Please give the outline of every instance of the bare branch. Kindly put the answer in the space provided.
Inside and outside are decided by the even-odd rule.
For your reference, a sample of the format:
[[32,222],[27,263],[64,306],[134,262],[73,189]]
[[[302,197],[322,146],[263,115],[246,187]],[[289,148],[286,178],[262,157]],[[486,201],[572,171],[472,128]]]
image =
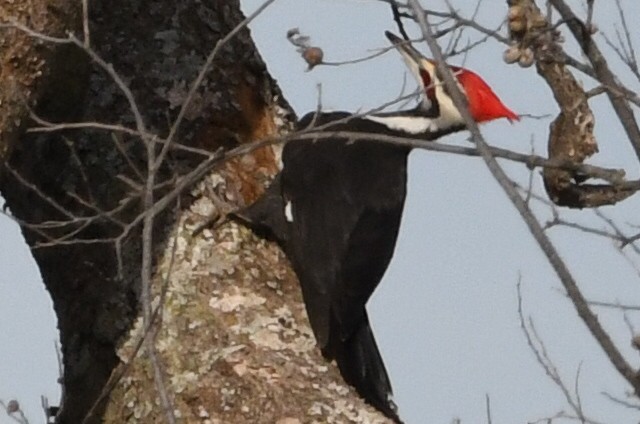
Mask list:
[[46,42],[56,44],[75,44],[71,36],[67,38],[54,37],[43,34],[32,29],[16,21],[10,21],[8,22],[0,22],[0,29],[4,29],[11,28],[19,30],[23,32],[29,36],[40,40]]
[[[583,22],[581,22],[564,0],[550,0],[550,2],[559,13],[580,45],[584,53],[591,63],[597,77],[605,86],[615,88],[619,93],[624,91],[620,86],[614,74],[610,69],[604,56],[601,52],[592,38],[590,33]],[[616,95],[608,90],[607,94],[615,112],[619,119],[639,159],[640,157],[640,129],[637,124],[632,110],[625,98]]]
[[417,0],[410,0],[409,3],[415,11],[423,34],[437,62],[438,70],[442,76],[455,105],[463,117],[481,155],[487,166],[520,214],[568,293],[579,315],[618,372],[640,393],[640,382],[635,371],[629,364],[613,342],[609,335],[600,324],[597,318],[590,309],[576,282],[571,273],[533,214],[496,160],[471,116],[468,110],[465,99],[456,83],[450,70],[444,62],[441,50],[432,35],[432,31],[421,6]]
[[640,404],[634,403],[621,399],[617,398],[610,394],[606,392],[601,392],[602,395],[613,402],[623,406],[627,408],[636,410],[640,411]]

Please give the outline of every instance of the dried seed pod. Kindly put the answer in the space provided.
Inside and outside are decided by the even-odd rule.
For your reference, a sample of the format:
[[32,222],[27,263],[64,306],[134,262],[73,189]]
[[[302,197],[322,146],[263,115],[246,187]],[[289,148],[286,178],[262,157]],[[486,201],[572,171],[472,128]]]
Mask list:
[[17,412],[20,411],[20,406],[17,400],[11,400],[7,403],[6,408],[7,415],[8,414],[12,414]]
[[535,13],[537,14],[533,14],[533,16],[531,20],[531,27],[534,28],[544,28],[547,26],[548,22],[545,16],[539,13]]
[[526,9],[519,5],[515,5],[510,7],[507,15],[509,30],[516,33],[524,31],[526,28],[527,22]]
[[525,30],[526,28],[526,19],[520,17],[509,21],[509,30],[513,33],[519,33]]
[[521,50],[518,46],[514,45],[508,48],[508,49],[504,51],[503,55],[503,59],[505,63],[510,64],[517,62],[520,58],[521,54]]
[[302,54],[303,57],[309,66],[308,70],[310,70],[317,65],[322,63],[323,59],[323,52],[321,48],[315,47],[309,47],[304,50]]
[[524,68],[532,66],[535,60],[534,53],[532,49],[530,48],[526,48],[522,50],[521,49],[521,54],[519,58],[519,65]]
[[522,6],[518,5],[514,5],[509,8],[508,13],[508,20],[512,20],[524,17],[524,9]]
[[305,35],[301,34],[299,28],[293,28],[287,31],[287,39],[295,46],[301,49],[310,47],[310,37]]

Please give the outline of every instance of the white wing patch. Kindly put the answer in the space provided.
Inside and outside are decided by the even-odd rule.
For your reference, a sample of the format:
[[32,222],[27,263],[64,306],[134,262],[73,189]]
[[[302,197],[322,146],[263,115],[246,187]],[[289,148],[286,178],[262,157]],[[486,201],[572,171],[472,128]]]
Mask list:
[[284,210],[284,214],[287,222],[292,222],[294,221],[292,211],[292,202],[290,201],[288,201],[285,206]]
[[405,132],[411,134],[419,134],[427,132],[438,132],[439,127],[437,119],[433,119],[424,117],[412,116],[382,116],[368,115],[363,118],[385,125],[392,130]]

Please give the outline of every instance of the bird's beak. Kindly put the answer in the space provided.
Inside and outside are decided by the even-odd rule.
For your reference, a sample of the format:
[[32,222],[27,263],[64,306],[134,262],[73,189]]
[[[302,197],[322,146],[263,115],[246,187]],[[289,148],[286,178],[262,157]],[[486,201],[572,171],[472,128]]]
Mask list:
[[406,61],[419,66],[423,61],[428,60],[420,53],[411,45],[410,41],[402,39],[394,34],[386,30],[385,34],[386,36],[401,54]]
[[[402,39],[387,30],[385,33],[387,37],[402,56],[405,62],[420,84],[424,86],[425,84],[424,77],[428,75],[429,79],[433,81],[436,70],[436,66],[435,62],[425,57],[411,45],[410,41]],[[427,75],[424,74],[426,71]]]

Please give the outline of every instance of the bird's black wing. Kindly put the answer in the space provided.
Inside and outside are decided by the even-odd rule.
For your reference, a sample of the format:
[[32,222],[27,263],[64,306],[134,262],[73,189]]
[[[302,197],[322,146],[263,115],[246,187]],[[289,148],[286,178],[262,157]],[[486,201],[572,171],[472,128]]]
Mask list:
[[[348,140],[331,137],[325,140],[294,140],[286,146],[283,158],[284,166],[281,183],[284,202],[289,208],[289,232],[286,251],[299,277],[308,314],[315,336],[325,356],[336,359],[343,376],[364,398],[399,423],[394,403],[390,400],[391,386],[368,321],[366,303],[380,281],[390,261],[395,247],[406,190],[406,164],[407,150],[393,146],[367,141],[348,142]],[[336,131],[341,130],[340,126],[333,126]]]
[[[322,133],[328,138],[315,140],[294,140],[285,146],[283,157],[284,168],[281,174],[282,195],[292,214],[293,222],[289,222],[290,234],[286,249],[301,280],[310,319],[320,346],[326,348],[329,331],[339,331],[341,339],[348,338],[366,318],[365,304],[382,278],[393,254],[406,193],[406,165],[408,150],[387,144],[363,140],[351,142],[331,136],[332,132],[359,127],[355,121],[341,121],[348,114],[334,113],[319,115],[317,119],[309,114],[299,122],[302,129],[315,119],[315,126],[333,124]],[[329,330],[331,324],[337,328]]]
[[332,308],[341,274],[342,260],[345,256],[351,231],[356,225],[360,217],[362,208],[347,190],[340,175],[344,174],[344,162],[335,160],[335,153],[340,153],[337,146],[320,145],[321,142],[293,141],[288,145],[283,158],[284,166],[282,173],[282,192],[285,204],[289,207],[290,218],[289,228],[285,250],[299,278],[309,318],[319,346],[324,350],[327,346],[332,325]]

